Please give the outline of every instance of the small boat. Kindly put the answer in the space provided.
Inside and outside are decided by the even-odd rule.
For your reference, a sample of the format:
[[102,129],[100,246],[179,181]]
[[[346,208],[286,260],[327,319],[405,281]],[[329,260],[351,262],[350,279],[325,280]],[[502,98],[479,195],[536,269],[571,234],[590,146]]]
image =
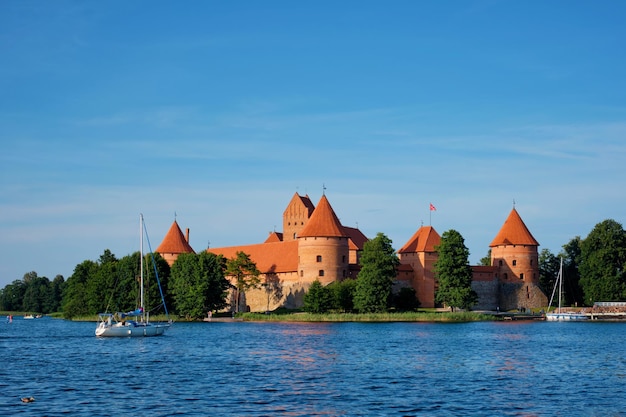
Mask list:
[[[98,313],[99,321],[94,334],[98,337],[146,337],[163,335],[171,324],[171,320],[165,323],[158,323],[154,324],[149,322],[149,315],[146,313],[144,303],[144,262],[143,243],[145,228],[143,215],[140,215],[140,306],[136,309],[132,311],[112,314],[113,313]],[[161,293],[161,299],[166,315],[168,315],[162,290]],[[158,278],[158,273],[155,266],[155,272],[160,290],[160,282]]]
[[558,287],[558,308],[553,312],[549,312],[545,314],[546,320],[549,321],[584,321],[588,320],[587,315],[577,312],[566,311],[562,311],[561,306],[562,285],[563,279],[563,260],[561,257],[559,271],[553,292],[548,306],[548,310],[552,303],[555,293]]
[[23,318],[26,319],[32,319],[36,318],[31,314],[27,314],[29,315],[24,315]]

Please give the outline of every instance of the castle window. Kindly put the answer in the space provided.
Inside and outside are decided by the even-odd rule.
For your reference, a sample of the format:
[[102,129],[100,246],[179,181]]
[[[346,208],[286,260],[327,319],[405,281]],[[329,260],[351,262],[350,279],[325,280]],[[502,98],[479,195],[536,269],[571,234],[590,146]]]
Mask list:
[[503,261],[501,260],[499,260],[499,266],[503,266]]
[[322,262],[322,257],[321,255],[317,255],[316,261],[318,262]]
[[344,254],[342,257],[342,262],[345,263],[346,262],[346,258]]
[[325,276],[324,275],[324,270],[319,270],[319,274],[317,274],[321,277]]
[[531,258],[530,263],[531,267],[533,265],[533,261]]
[[508,278],[508,274],[506,273],[503,274],[503,279],[507,280]]
[[522,273],[520,273],[520,279],[523,280],[524,278],[524,274]]
[[294,233],[293,235],[293,239],[296,239],[297,237],[297,233]]
[[303,277],[303,270],[301,270],[300,273],[300,277]]
[[516,264],[516,260],[513,260],[512,263],[513,266],[516,266],[517,262]]

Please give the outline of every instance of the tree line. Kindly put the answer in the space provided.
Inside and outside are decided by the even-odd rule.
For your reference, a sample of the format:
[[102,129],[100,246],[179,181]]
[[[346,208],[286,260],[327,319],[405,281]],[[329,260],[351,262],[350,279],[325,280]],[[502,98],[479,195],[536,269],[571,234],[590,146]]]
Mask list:
[[[71,276],[66,280],[59,274],[52,281],[32,271],[0,290],[0,310],[37,312],[45,314],[62,311],[66,318],[91,315],[101,312],[127,311],[135,308],[138,303],[139,251],[119,259],[107,248],[97,261],[86,260],[76,266]],[[191,319],[201,318],[209,311],[218,311],[231,304],[238,312],[240,296],[249,289],[265,285],[269,288],[270,283],[260,283],[260,272],[247,254],[241,252],[231,260],[205,251],[198,254],[181,254],[171,268],[158,253],[145,255],[146,306],[152,314],[161,312],[161,293],[156,283],[156,275],[160,280],[166,304],[172,313]],[[546,294],[551,293],[559,268],[560,258],[563,258],[565,282],[564,294],[567,305],[592,305],[597,301],[626,301],[626,233],[620,223],[610,219],[597,224],[586,238],[575,237],[556,255],[544,248],[539,255],[540,285]],[[305,309],[312,312],[341,311],[373,312],[416,309],[419,303],[412,288],[402,288],[394,293],[393,286],[399,261],[389,238],[379,232],[376,237],[366,243],[360,261],[361,268],[356,280],[337,281],[325,287],[315,281],[305,296]],[[471,289],[472,274],[468,259],[469,252],[460,233],[454,229],[442,233],[435,270],[438,286],[436,301],[451,307],[470,308],[476,301],[476,295]],[[490,264],[489,253],[480,263]],[[227,280],[227,276],[233,277],[233,285]],[[232,292],[233,300],[227,300]]]

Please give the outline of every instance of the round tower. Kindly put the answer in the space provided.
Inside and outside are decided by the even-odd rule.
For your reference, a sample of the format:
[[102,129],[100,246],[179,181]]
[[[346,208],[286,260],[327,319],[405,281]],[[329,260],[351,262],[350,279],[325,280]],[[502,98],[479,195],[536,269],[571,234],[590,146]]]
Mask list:
[[189,244],[189,229],[186,229],[186,233],[184,236],[176,220],[175,219],[163,240],[157,248],[155,252],[159,253],[171,267],[181,253],[194,253],[194,251]]
[[309,220],[298,236],[298,274],[301,281],[307,283],[318,280],[325,285],[335,281],[342,280],[348,276],[349,258],[349,239],[324,194],[314,210]]
[[520,282],[537,284],[539,280],[538,249],[539,244],[530,232],[514,207],[501,229],[490,245],[491,249],[491,264],[498,268],[498,278],[500,282]]

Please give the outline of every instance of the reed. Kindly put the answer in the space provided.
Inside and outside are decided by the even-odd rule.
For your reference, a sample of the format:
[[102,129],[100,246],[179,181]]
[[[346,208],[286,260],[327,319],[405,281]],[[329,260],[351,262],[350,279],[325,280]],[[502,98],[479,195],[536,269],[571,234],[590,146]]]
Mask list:
[[493,315],[470,312],[412,312],[390,313],[326,313],[322,314],[304,313],[280,314],[246,313],[237,314],[237,318],[245,321],[304,322],[460,322],[493,321],[497,319]]

